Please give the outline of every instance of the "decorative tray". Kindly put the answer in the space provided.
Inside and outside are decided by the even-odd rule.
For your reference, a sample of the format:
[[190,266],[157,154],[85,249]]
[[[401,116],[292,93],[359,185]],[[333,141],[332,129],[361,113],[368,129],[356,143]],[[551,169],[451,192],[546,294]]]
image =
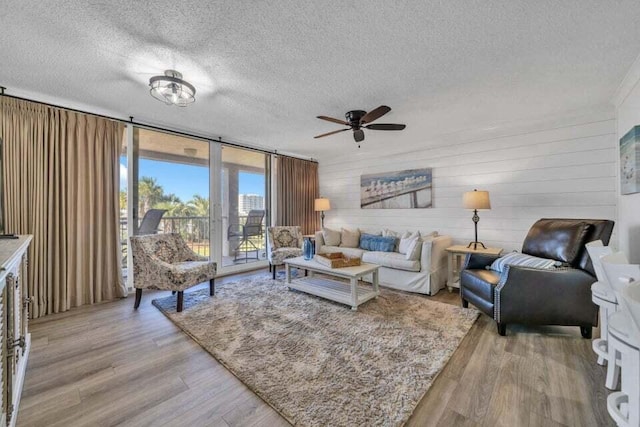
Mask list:
[[340,252],[334,253],[317,254],[314,256],[314,260],[323,265],[330,268],[341,268],[346,267],[357,266],[361,265],[361,259],[357,257],[350,257]]

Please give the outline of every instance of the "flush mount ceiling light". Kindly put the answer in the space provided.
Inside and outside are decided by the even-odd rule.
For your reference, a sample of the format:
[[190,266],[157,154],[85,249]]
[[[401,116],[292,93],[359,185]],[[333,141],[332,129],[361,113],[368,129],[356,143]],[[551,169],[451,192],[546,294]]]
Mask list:
[[176,105],[182,107],[187,106],[195,101],[195,95],[196,91],[194,86],[182,79],[182,74],[174,70],[166,70],[163,76],[155,76],[150,79],[149,86],[151,87],[150,92],[152,96],[168,105]]

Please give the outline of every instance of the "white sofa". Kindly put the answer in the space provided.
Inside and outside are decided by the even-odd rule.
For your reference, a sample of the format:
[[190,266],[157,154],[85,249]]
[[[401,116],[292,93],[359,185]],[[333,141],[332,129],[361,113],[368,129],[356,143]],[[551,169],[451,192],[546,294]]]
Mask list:
[[[320,231],[315,233],[315,243],[316,253],[326,253],[341,252],[347,255],[359,257],[364,262],[380,265],[379,274],[380,285],[399,290],[430,295],[434,295],[446,285],[447,275],[448,270],[446,248],[452,245],[452,237],[433,235],[422,238],[419,260],[413,261],[407,260],[404,254],[396,252],[385,252],[369,251],[358,248],[325,245],[323,233]],[[371,282],[371,277],[365,277],[367,281]]]

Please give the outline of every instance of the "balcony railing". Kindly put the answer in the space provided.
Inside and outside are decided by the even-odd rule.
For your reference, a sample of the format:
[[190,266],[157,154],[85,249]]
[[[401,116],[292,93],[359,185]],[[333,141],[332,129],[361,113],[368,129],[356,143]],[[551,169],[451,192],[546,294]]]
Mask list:
[[[158,228],[158,233],[179,233],[181,236],[195,252],[203,256],[209,256],[209,241],[211,234],[209,216],[204,217],[166,216],[162,218]],[[251,243],[244,243],[238,247],[238,252],[251,251],[255,251],[254,245],[262,251],[265,247],[264,235],[249,238]],[[126,249],[128,238],[127,221],[127,217],[120,217],[120,237],[123,244],[126,256]],[[235,257],[234,251],[240,242],[236,239],[235,241],[229,241],[229,246],[230,256]],[[247,216],[238,216],[238,223],[244,225],[246,222]],[[227,237],[227,221],[224,221],[224,227],[223,232],[226,239]]]

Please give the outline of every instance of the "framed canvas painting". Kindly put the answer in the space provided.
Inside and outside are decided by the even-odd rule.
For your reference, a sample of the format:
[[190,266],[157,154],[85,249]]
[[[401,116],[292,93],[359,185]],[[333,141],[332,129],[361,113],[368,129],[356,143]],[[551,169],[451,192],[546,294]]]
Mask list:
[[638,171],[640,164],[640,126],[635,126],[620,139],[620,162],[621,194],[630,194],[640,192],[640,175]]
[[365,175],[361,175],[361,209],[397,209],[432,208],[432,168],[425,168]]

